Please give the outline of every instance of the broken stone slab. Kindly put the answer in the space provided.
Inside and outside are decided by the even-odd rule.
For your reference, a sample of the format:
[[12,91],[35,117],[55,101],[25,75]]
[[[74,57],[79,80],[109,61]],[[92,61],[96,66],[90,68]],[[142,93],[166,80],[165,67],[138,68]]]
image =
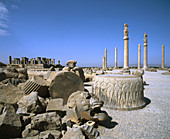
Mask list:
[[82,130],[81,129],[77,127],[78,128],[69,128],[68,126],[67,130],[68,131],[64,134],[62,139],[85,139],[86,138],[83,134]]
[[24,138],[28,137],[32,137],[38,135],[39,135],[39,131],[38,130],[34,130],[29,128],[26,128],[22,133],[22,137]]
[[11,104],[16,104],[25,94],[25,92],[16,87],[11,84],[3,84],[5,85],[0,85],[0,103]]
[[62,126],[61,119],[59,115],[54,112],[49,112],[51,113],[47,113],[39,114],[31,118],[31,128],[35,130],[43,131],[48,130],[61,130]]
[[52,81],[49,88],[49,92],[52,99],[57,98],[62,98],[63,100],[63,101],[64,106],[67,102],[68,97],[74,92],[79,90],[82,91],[84,90],[84,86],[83,82],[79,76],[72,72],[63,71],[59,71],[56,75],[54,79]]
[[[51,139],[52,137],[52,139],[57,139],[61,138],[62,135],[60,131],[56,130],[47,130],[42,132],[41,132],[39,137],[41,138],[39,139],[47,139],[47,137]],[[48,136],[51,136],[51,138],[50,137]]]
[[6,111],[2,114],[0,116],[0,134],[1,138],[13,138],[20,137],[21,133],[21,129],[22,125],[20,120],[20,116],[13,112],[13,111],[8,110]]
[[41,102],[40,101],[38,97],[38,92],[33,92],[29,94],[30,95],[24,96],[22,97],[17,104],[18,104],[18,107],[17,114],[34,113],[41,113],[45,111],[45,109]]
[[62,98],[59,98],[55,99],[51,99],[48,103],[46,111],[48,112],[53,111],[59,111],[57,110],[62,111],[63,111],[64,107],[63,106],[63,99]]

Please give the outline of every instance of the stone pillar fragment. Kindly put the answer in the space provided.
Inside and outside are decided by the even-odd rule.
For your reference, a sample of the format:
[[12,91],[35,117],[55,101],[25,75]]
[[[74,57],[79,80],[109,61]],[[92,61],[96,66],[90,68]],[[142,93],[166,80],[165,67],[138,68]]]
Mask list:
[[53,64],[55,64],[55,59],[52,59]]
[[164,49],[165,45],[162,45],[162,68],[165,68],[164,63],[164,56],[165,58],[164,53]]
[[115,47],[115,70],[117,67],[117,47]]
[[147,41],[147,34],[145,32],[144,37],[144,67],[142,68],[147,69],[148,68],[147,63],[147,44],[148,46]]
[[41,57],[37,57],[37,63],[40,64],[41,64]]
[[12,64],[12,58],[13,57],[9,56],[9,64]]
[[107,68],[107,49],[105,49],[105,68]]
[[105,57],[103,57],[103,69],[105,69]]
[[138,45],[138,69],[142,68],[141,67],[141,47],[139,43]]
[[128,49],[128,39],[129,41],[128,32],[129,34],[128,28],[128,24],[124,24],[124,39],[123,37],[124,41],[124,69],[128,69],[129,67],[129,62]]

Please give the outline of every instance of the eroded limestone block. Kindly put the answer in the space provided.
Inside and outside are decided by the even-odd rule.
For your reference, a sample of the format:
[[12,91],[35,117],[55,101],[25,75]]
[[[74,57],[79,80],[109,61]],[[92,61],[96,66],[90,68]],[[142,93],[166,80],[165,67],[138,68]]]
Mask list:
[[49,139],[53,138],[51,139],[57,139],[61,138],[61,134],[62,135],[60,131],[58,130],[47,130],[40,133],[40,139],[43,138],[41,139],[46,139],[47,135],[48,137],[51,136],[51,138]]
[[58,98],[56,99],[51,99],[48,103],[46,111],[48,112],[53,111],[64,111],[63,100],[62,98]]
[[82,132],[80,128],[68,128],[67,132],[64,134],[63,139],[85,139],[85,137]]
[[57,73],[55,77],[52,81],[50,85],[49,90],[50,95],[53,99],[56,98],[62,98],[63,100],[64,106],[67,102],[67,100],[70,95],[74,92],[79,90],[82,91],[84,90],[84,86],[83,81],[80,79],[81,78],[74,73],[65,71],[61,71]]
[[51,113],[47,113],[39,114],[33,117],[31,117],[31,128],[37,130],[41,131],[50,130],[61,130],[62,125],[60,116],[54,112],[49,112]]
[[140,108],[145,106],[143,88],[143,79],[140,77],[132,75],[115,75],[111,74],[113,75],[102,75],[94,77],[93,81],[92,90],[93,94],[97,95],[98,97],[104,101],[105,107],[116,109],[127,110]]
[[99,100],[96,96],[87,92],[81,91],[77,91],[70,95],[69,99],[68,97],[67,108],[67,120],[71,120],[72,122],[79,123],[84,121],[85,120],[98,121],[102,121],[108,118],[108,116],[106,112],[105,111],[101,111],[100,109],[103,105],[103,101]]
[[21,127],[22,127],[19,115],[18,116],[15,112],[8,110],[6,111],[2,114],[0,116],[0,137],[3,138],[10,138],[19,137],[21,133]]
[[25,113],[40,113],[44,112],[45,108],[44,107],[40,101],[38,97],[38,92],[33,92],[29,94],[30,95],[24,96],[22,97],[17,104],[18,104],[18,108],[17,112],[18,114],[20,113],[24,114]]

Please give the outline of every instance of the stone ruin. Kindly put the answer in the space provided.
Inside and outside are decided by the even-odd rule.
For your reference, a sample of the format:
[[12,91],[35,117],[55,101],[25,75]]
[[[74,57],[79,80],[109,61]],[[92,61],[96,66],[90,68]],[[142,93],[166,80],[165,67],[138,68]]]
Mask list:
[[63,68],[63,67],[60,63],[60,61],[58,61],[58,64],[55,64],[55,59],[47,58],[45,58],[37,57],[37,59],[35,58],[31,58],[29,61],[29,58],[25,57],[20,58],[22,59],[18,58],[14,58],[13,61],[11,56],[9,56],[9,65],[17,67],[21,67],[34,68],[48,68],[52,66],[56,67],[57,68]]
[[117,75],[111,74],[113,75],[102,75],[94,77],[93,82],[93,92],[92,90],[93,93],[104,101],[106,107],[113,109],[128,110],[141,108],[145,106],[144,96],[143,89],[143,80],[141,77],[141,73],[139,76],[131,75]]
[[[0,89],[4,90],[0,92],[7,95],[0,97],[0,131],[1,137],[6,138],[40,138],[44,139],[59,138],[70,138],[70,134],[74,132],[73,138],[77,137],[88,138],[95,138],[99,136],[99,132],[95,126],[99,121],[103,121],[109,117],[107,113],[101,110],[101,108],[103,105],[103,101],[99,100],[95,95],[83,90],[84,88],[83,80],[85,80],[84,71],[80,68],[76,67],[76,61],[71,60],[67,62],[67,67],[61,71],[56,71],[54,67],[52,67],[48,70],[46,75],[42,76],[28,76],[27,69],[25,68],[15,68],[11,66],[3,69],[3,70],[0,74]],[[11,80],[17,80],[15,82]],[[22,79],[24,81],[19,81]]]

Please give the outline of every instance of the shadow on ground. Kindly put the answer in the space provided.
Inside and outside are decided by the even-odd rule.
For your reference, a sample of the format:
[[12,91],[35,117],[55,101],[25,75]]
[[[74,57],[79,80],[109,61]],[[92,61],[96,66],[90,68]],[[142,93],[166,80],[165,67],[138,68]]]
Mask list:
[[105,127],[106,128],[110,128],[108,129],[114,128],[117,124],[118,126],[118,123],[111,120],[113,119],[109,116],[105,121],[99,122],[99,125]]
[[149,98],[144,97],[144,100],[147,106],[148,105],[152,102],[151,101]]

